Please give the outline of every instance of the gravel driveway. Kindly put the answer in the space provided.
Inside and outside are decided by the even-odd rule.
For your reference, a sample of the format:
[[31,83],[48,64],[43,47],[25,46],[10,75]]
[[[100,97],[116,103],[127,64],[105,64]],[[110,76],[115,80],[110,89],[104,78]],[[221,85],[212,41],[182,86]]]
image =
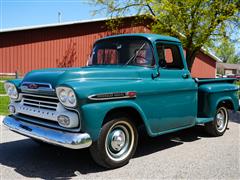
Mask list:
[[240,113],[231,114],[231,120],[229,127],[224,136],[215,138],[209,137],[204,133],[202,127],[197,127],[166,135],[160,136],[156,138],[149,138],[144,132],[140,135],[138,148],[135,157],[131,160],[129,164],[121,168],[113,170],[106,170],[96,165],[91,158],[87,149],[79,150],[72,150],[51,146],[41,146],[29,139],[14,133],[1,126],[0,132],[1,136],[0,152],[1,176],[2,179],[19,179],[28,178],[51,179],[69,179],[73,178],[82,179],[131,179],[135,178],[140,179],[144,179],[148,178],[155,179],[177,179],[181,178],[194,179],[240,179]]

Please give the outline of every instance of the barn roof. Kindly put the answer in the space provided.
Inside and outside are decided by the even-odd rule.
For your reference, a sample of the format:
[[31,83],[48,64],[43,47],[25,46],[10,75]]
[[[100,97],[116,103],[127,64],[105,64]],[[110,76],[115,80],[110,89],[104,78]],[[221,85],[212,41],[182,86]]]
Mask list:
[[[21,31],[37,29],[47,28],[56,27],[66,26],[80,24],[88,23],[92,23],[97,22],[110,20],[112,18],[95,18],[97,19],[84,20],[72,21],[61,23],[46,24],[42,25],[30,26],[26,26],[13,28],[5,29],[0,30],[0,33],[3,33],[17,31]],[[122,17],[125,19],[132,18],[136,16],[129,16],[127,17]]]
[[[99,18],[95,19],[85,20],[73,21],[62,23],[46,24],[42,25],[30,26],[26,26],[14,28],[4,29],[0,29],[0,34],[4,33],[20,31],[30,30],[39,29],[55,27],[68,26],[80,24],[90,23],[99,22],[104,21],[102,22],[112,19],[110,18]],[[211,58],[212,59],[218,62],[222,62],[222,60],[212,53],[203,48],[201,48],[201,52],[205,54]],[[135,16],[129,16],[125,17],[121,17],[124,19],[129,19],[137,17]],[[177,40],[179,41],[178,38]],[[176,39],[175,37],[174,39]]]

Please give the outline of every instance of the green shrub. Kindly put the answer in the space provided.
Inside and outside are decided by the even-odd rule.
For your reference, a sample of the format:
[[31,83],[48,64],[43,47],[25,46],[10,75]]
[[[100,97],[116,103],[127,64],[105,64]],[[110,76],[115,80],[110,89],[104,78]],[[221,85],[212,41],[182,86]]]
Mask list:
[[10,100],[8,96],[0,96],[0,115],[7,115],[8,113],[8,107]]
[[4,83],[2,82],[0,82],[0,94],[6,94],[5,90],[4,89]]

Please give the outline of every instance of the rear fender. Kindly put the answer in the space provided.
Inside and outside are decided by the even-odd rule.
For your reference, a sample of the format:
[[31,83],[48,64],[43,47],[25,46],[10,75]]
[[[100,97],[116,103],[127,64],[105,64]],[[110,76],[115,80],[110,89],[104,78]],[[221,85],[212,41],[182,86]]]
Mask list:
[[232,108],[234,111],[238,110],[239,103],[238,100],[238,93],[237,95],[238,88],[237,86],[233,84],[221,83],[213,83],[211,84],[206,84],[200,85],[198,95],[198,117],[202,118],[209,117],[214,117],[218,105],[222,102],[227,101],[225,102],[229,102],[232,104]]

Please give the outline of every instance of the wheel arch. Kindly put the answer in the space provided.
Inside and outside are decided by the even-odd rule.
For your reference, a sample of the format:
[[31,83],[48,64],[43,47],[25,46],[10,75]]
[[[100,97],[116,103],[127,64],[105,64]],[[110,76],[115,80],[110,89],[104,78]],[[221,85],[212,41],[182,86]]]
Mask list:
[[132,106],[122,106],[120,107],[116,107],[109,110],[106,114],[102,123],[102,126],[112,118],[110,117],[125,115],[129,116],[134,124],[138,127],[140,127],[142,124],[150,136],[151,132],[151,131],[146,122],[146,118],[143,112],[137,108]]
[[103,124],[105,123],[108,116],[116,112],[128,113],[132,115],[138,119],[137,124],[139,124],[143,123],[146,130],[149,135],[152,136],[152,132],[146,118],[145,114],[139,105],[132,101],[128,101],[126,100],[124,101],[116,101],[95,103],[87,104],[81,107],[82,117],[82,119],[84,119],[81,124],[82,124],[82,131],[84,132],[88,132],[93,140],[93,141],[97,140]]
[[234,104],[231,98],[230,97],[226,98],[228,97],[224,98],[222,98],[218,100],[215,107],[216,107],[216,110],[219,106],[223,106],[227,108],[227,109],[234,110],[235,108],[234,109]]

